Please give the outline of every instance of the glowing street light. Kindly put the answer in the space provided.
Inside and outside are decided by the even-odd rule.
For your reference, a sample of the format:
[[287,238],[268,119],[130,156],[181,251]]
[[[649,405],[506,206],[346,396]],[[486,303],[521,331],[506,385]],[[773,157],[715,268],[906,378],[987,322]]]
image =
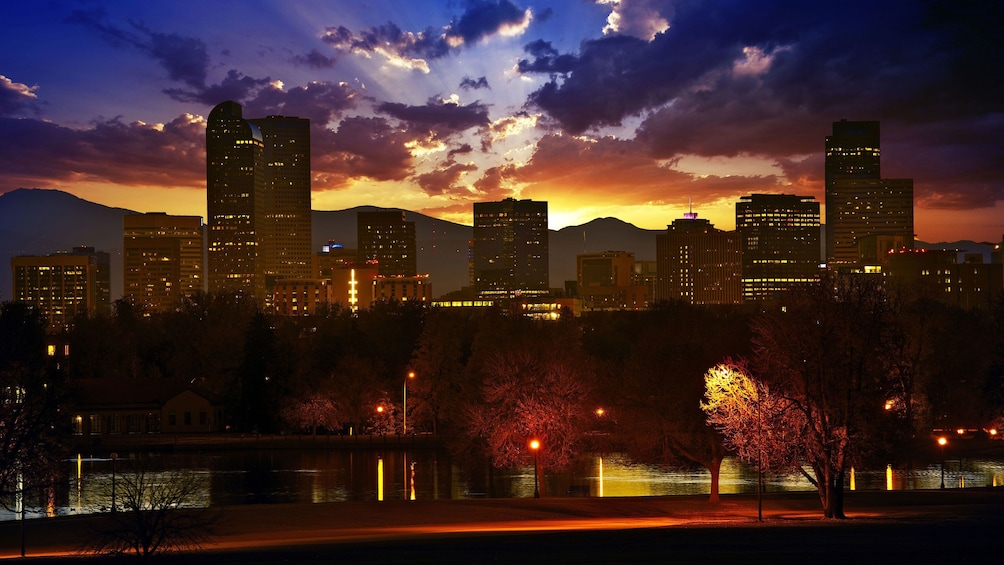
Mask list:
[[536,439],[530,440],[529,446],[534,455],[534,498],[540,498],[538,479],[538,456],[537,454],[540,447],[540,442]]
[[941,483],[940,488],[945,490],[945,463],[944,450],[945,446],[948,442],[946,437],[942,436],[938,438],[937,442],[940,448],[941,454]]
[[407,433],[407,401],[408,379],[414,379],[416,375],[414,371],[409,371],[403,385],[403,419],[402,432],[405,436]]

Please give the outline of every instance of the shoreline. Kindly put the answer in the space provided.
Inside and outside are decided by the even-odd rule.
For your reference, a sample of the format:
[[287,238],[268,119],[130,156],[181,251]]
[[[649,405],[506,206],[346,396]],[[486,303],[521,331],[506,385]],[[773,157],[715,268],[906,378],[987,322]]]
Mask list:
[[[817,493],[769,493],[763,497],[764,523],[757,522],[757,495],[722,495],[720,504],[710,504],[706,495],[623,498],[595,498],[487,499],[251,505],[216,507],[222,517],[212,536],[212,542],[199,551],[182,554],[186,561],[195,557],[227,562],[267,562],[271,552],[318,552],[335,556],[349,546],[363,548],[370,544],[399,543],[405,552],[409,543],[452,545],[457,535],[470,540],[487,537],[535,534],[553,536],[628,536],[643,530],[692,532],[699,528],[704,536],[734,535],[741,529],[753,529],[767,537],[786,537],[784,530],[793,527],[821,532],[853,528],[864,543],[874,530],[876,544],[899,544],[914,538],[916,528],[933,528],[947,532],[946,543],[963,539],[972,547],[974,532],[996,531],[1004,522],[1004,488],[980,487],[973,488],[917,491],[850,491],[845,493],[846,520],[823,520]],[[31,520],[24,523],[28,557],[60,559],[75,558],[93,559],[102,557],[74,555],[89,531],[105,517],[100,515]],[[0,559],[19,556],[21,522],[0,523]],[[903,531],[902,540],[890,532]]]

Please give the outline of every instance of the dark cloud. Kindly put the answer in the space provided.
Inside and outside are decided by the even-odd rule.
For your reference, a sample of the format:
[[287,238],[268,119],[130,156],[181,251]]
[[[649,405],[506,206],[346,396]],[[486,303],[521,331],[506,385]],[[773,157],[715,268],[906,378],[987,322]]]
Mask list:
[[413,106],[397,103],[386,102],[377,106],[377,111],[390,115],[407,123],[417,130],[426,130],[444,137],[475,127],[486,126],[489,122],[487,106],[477,102],[464,106],[432,99],[425,106]]
[[406,179],[412,172],[412,157],[405,145],[412,137],[393,126],[384,118],[350,117],[341,121],[337,130],[319,129],[312,130],[312,169],[314,177],[314,187],[319,190],[339,188],[352,179],[365,178],[381,181]]
[[465,154],[473,153],[473,147],[469,144],[466,143],[448,152],[448,158],[452,160],[455,155]]
[[477,79],[465,76],[459,85],[460,88],[466,90],[490,88],[489,84],[485,76],[482,76]]
[[15,82],[6,76],[0,75],[0,116],[12,116],[37,115],[39,111],[39,103],[34,92],[38,87]]
[[406,32],[393,23],[389,22],[384,25],[370,28],[357,34],[342,26],[326,28],[322,41],[341,51],[371,53],[375,52],[379,49],[385,49],[399,56],[408,57],[419,57],[427,59],[437,59],[449,53],[451,47],[442,33],[432,28],[417,32]]
[[478,193],[482,195],[482,200],[500,200],[513,195],[513,192],[509,185],[512,181],[516,170],[513,165],[508,164],[489,168],[485,170],[481,178],[474,182],[474,186]]
[[469,195],[470,191],[464,186],[458,186],[459,179],[464,173],[476,171],[478,166],[471,164],[460,164],[452,161],[448,161],[439,165],[434,171],[416,176],[415,181],[427,195],[434,196],[446,194],[454,194]]
[[248,116],[256,117],[272,115],[296,116],[310,119],[312,124],[323,127],[332,122],[346,111],[357,106],[358,94],[351,86],[344,83],[312,82],[304,86],[282,90],[270,85],[257,91],[254,97],[246,100],[244,113]]
[[0,118],[0,129],[10,135],[0,136],[0,169],[5,187],[54,185],[70,181],[99,181],[125,185],[155,185],[171,187],[205,187],[205,129],[200,121],[190,116],[181,116],[159,127],[140,123],[126,124],[117,119],[97,121],[88,130],[71,129],[40,120]]
[[174,88],[164,89],[163,92],[173,99],[182,102],[196,102],[211,106],[226,100],[243,101],[271,82],[269,77],[259,79],[244,75],[232,68],[220,84],[207,86],[201,86],[191,89],[184,89]]
[[517,26],[527,23],[528,13],[507,0],[492,1],[477,0],[468,2],[465,12],[454,19],[445,31],[431,27],[418,31],[405,31],[392,21],[380,26],[375,26],[356,33],[343,26],[326,27],[321,41],[341,51],[371,53],[383,50],[400,57],[434,60],[445,56],[455,49],[492,36],[509,26]]
[[332,68],[335,64],[337,59],[333,57],[328,57],[316,49],[312,49],[310,52],[304,55],[296,55],[291,59],[294,64],[308,67],[316,69],[321,69]]
[[519,8],[507,0],[501,0],[494,2],[486,0],[473,0],[468,3],[468,10],[452,23],[448,32],[449,36],[462,38],[465,44],[475,42],[495,34],[507,26],[516,26],[525,23],[526,15],[525,10]]

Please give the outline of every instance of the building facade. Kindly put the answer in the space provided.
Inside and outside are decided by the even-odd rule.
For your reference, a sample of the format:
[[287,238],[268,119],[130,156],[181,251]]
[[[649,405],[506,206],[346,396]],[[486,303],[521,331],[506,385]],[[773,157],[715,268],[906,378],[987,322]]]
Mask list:
[[242,106],[231,100],[218,105],[210,112],[206,132],[207,174],[207,268],[208,290],[212,292],[228,292],[251,293],[257,300],[264,301],[266,293],[264,260],[262,254],[265,220],[266,192],[266,176],[264,154],[264,138],[258,126],[242,118]]
[[473,252],[474,286],[478,296],[484,298],[511,298],[523,296],[541,296],[549,293],[549,243],[547,202],[507,198],[498,202],[474,203],[474,233]]
[[36,307],[48,323],[49,331],[57,331],[71,327],[74,319],[78,315],[91,316],[98,312],[98,263],[96,255],[60,253],[42,256],[18,256],[10,258],[13,282],[13,300]]
[[357,213],[357,241],[358,265],[376,264],[380,276],[415,276],[417,272],[415,222],[405,220],[405,211],[362,211]]
[[696,213],[687,213],[683,219],[674,220],[665,233],[656,235],[656,255],[658,279],[656,300],[674,301],[678,300],[694,304],[739,304],[742,300],[742,258],[740,238],[737,232],[728,232],[715,228],[708,220],[698,219]]
[[581,254],[576,256],[577,279],[576,284],[576,294],[581,300],[582,308],[586,310],[635,310],[647,308],[649,300],[648,288],[636,275],[636,261],[633,253],[622,251],[608,251],[599,253]]
[[193,295],[204,290],[203,245],[204,240],[202,218],[198,216],[173,216],[162,213],[129,214],[123,217],[123,290],[124,298],[151,311],[164,312],[175,307],[180,297]]
[[832,134],[825,139],[825,193],[826,255],[828,263],[839,265],[858,265],[858,239],[870,235],[908,235],[911,249],[914,234],[913,215],[913,179],[882,179],[880,164],[880,126],[878,121],[841,121],[833,123]]
[[210,113],[206,133],[207,173],[208,289],[213,292],[225,291],[250,292],[259,302],[268,303],[272,298],[271,289],[277,279],[310,277],[311,273],[310,145],[309,120],[292,117],[278,116],[256,119],[244,119],[241,105],[228,100],[216,106]]
[[265,171],[265,206],[262,247],[266,285],[270,289],[276,279],[311,277],[312,248],[310,131],[309,119],[274,115],[247,121],[257,126],[263,137],[262,157]]
[[749,196],[743,196],[736,204],[736,229],[742,242],[742,281],[744,301],[756,301],[770,299],[794,286],[816,280],[821,261],[820,246],[820,215],[819,204],[813,197],[778,194],[754,194]]

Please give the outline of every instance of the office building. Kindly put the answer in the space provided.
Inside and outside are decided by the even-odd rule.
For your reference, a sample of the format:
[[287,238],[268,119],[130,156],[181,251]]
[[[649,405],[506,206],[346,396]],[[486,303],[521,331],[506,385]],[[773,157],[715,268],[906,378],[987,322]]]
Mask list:
[[198,216],[174,216],[163,213],[148,213],[123,216],[123,297],[148,311],[161,312],[172,310],[182,296],[188,296],[204,291],[203,247],[203,231],[202,218]]
[[608,251],[599,253],[581,254],[576,256],[577,278],[575,284],[575,293],[581,300],[583,310],[635,310],[647,308],[649,299],[648,288],[636,275],[636,261],[633,253],[622,251]]
[[416,251],[416,234],[414,222],[405,220],[405,211],[370,211],[357,213],[357,238],[358,266],[372,264],[376,266],[381,276],[415,276],[417,272]]
[[13,300],[34,306],[48,322],[49,331],[56,332],[70,328],[76,316],[91,316],[98,313],[98,258],[96,253],[82,254],[59,253],[41,256],[18,256],[10,258],[13,278]]
[[93,257],[95,268],[95,313],[100,314],[109,314],[111,310],[111,276],[110,255],[108,252],[98,251],[92,247],[86,246],[74,246],[71,252],[72,255],[80,255]]
[[271,287],[277,279],[310,277],[311,266],[309,120],[292,117],[274,116],[258,119],[243,119],[241,105],[228,100],[216,106],[210,113],[206,133],[207,173],[208,289],[212,292],[228,291],[249,292],[263,304],[271,299]]
[[832,135],[825,138],[825,156],[826,254],[828,262],[838,266],[859,264],[858,239],[870,235],[906,235],[909,239],[909,248],[913,246],[913,179],[882,179],[880,165],[880,132],[879,121],[841,121],[833,123]]
[[656,235],[656,255],[658,279],[656,300],[673,301],[679,300],[693,304],[739,304],[742,300],[742,259],[740,237],[736,231],[728,232],[715,228],[708,220],[698,219],[697,214],[690,212],[681,219],[674,220],[665,233]]
[[813,197],[778,194],[755,194],[743,197],[736,204],[736,230],[740,236],[742,247],[742,281],[744,302],[770,299],[794,286],[816,280],[821,261],[820,252],[820,217],[819,204]]
[[548,212],[546,201],[507,199],[497,202],[474,203],[474,284],[477,295],[482,298],[508,298],[542,296],[549,292]]
[[312,267],[310,124],[309,120],[296,117],[270,116],[247,120],[259,128],[263,138],[262,156],[265,170],[265,206],[263,238],[264,269],[267,287],[271,288],[276,279],[310,277]]

